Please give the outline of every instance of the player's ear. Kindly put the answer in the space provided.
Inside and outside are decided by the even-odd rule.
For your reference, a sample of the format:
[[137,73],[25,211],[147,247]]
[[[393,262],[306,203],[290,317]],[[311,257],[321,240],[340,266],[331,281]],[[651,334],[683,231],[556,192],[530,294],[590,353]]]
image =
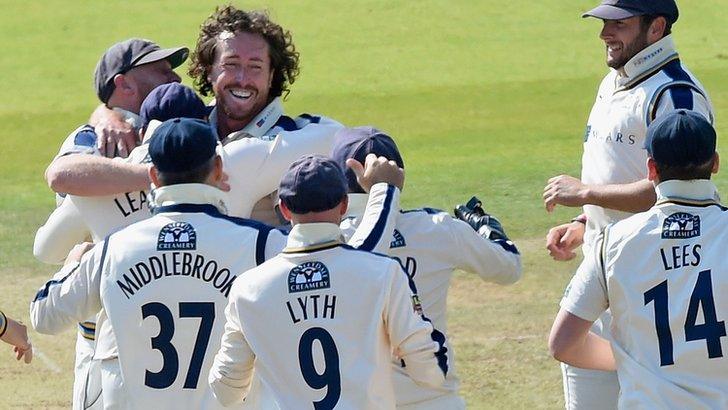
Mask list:
[[659,183],[659,171],[658,173],[657,165],[654,159],[648,156],[647,161],[647,168],[648,172],[647,179],[655,183]]
[[715,152],[713,160],[713,165],[711,170],[712,174],[717,174],[719,170],[720,166],[719,167],[720,159],[718,152]]
[[127,76],[123,74],[118,74],[114,76],[113,81],[115,86],[115,90],[119,90],[125,94],[133,93],[133,87],[129,80]]
[[282,200],[279,200],[279,208],[283,217],[288,221],[292,221],[292,215],[291,211],[290,211]]
[[665,17],[659,16],[653,20],[648,29],[648,39],[650,44],[655,42],[659,40],[664,37],[664,33],[666,29],[666,25],[667,23]]
[[158,174],[156,167],[152,165],[148,170],[150,179],[155,187],[159,187],[162,186],[159,181]]
[[346,215],[348,208],[348,195],[345,195],[339,205],[339,211],[342,218]]

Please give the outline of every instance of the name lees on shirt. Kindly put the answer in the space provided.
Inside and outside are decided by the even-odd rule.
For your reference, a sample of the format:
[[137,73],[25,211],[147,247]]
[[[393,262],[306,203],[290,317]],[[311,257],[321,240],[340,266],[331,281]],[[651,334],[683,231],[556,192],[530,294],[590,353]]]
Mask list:
[[145,191],[134,192],[128,192],[114,198],[114,202],[118,209],[124,217],[127,217],[134,213],[144,209],[147,202],[148,193]]

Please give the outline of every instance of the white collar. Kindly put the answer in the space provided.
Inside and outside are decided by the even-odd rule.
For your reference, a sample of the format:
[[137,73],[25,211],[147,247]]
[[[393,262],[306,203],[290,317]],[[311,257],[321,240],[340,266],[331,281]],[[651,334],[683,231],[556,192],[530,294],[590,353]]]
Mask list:
[[658,202],[666,200],[684,199],[688,200],[709,201],[719,201],[719,196],[715,184],[709,180],[671,180],[660,183],[655,188]]
[[137,114],[127,110],[121,109],[123,108],[113,107],[112,110],[118,113],[122,116],[123,121],[130,125],[136,130],[140,129],[143,124],[141,117]]
[[624,86],[634,81],[678,56],[672,37],[668,35],[642,50],[634,56],[624,65],[623,69],[624,73],[620,73],[617,77],[618,86]]
[[209,122],[213,129],[215,134],[224,145],[230,142],[243,138],[249,137],[262,138],[275,125],[283,114],[283,109],[281,97],[277,97],[272,101],[255,117],[244,127],[240,130],[233,132],[221,139],[218,134],[218,106],[216,105],[213,109],[209,117]]
[[150,206],[153,208],[181,204],[209,204],[215,206],[222,214],[227,214],[227,209],[224,203],[225,193],[217,188],[206,184],[198,183],[190,183],[188,184],[178,184],[165,186],[157,188],[152,187],[151,193]]
[[298,224],[294,225],[287,237],[287,243],[284,252],[290,253],[311,250],[337,244],[342,243],[342,234],[338,225],[330,223],[306,223],[304,224]]

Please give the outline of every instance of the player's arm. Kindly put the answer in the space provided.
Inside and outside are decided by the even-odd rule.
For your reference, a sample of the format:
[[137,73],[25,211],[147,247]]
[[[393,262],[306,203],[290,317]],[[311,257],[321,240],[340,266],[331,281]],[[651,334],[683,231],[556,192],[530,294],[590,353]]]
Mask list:
[[226,320],[225,329],[220,348],[216,355],[209,373],[208,381],[214,395],[220,403],[226,406],[242,402],[249,392],[253,373],[253,368],[255,357],[242,331],[239,321],[234,295],[231,295],[230,302],[225,310]]
[[359,249],[381,253],[388,252],[390,243],[397,220],[400,208],[400,193],[404,183],[404,170],[398,167],[396,162],[388,160],[384,157],[378,157],[372,153],[366,157],[364,165],[353,159],[347,160],[347,164],[355,173],[360,186],[369,194],[365,210],[360,222],[356,230],[346,242],[350,245]]
[[47,169],[45,175],[47,183],[53,191],[81,196],[103,196],[148,189],[150,184],[148,173],[149,165],[132,164],[98,156],[75,154],[57,157]]
[[404,368],[407,373],[416,383],[433,388],[437,388],[443,385],[448,370],[450,358],[447,354],[447,349],[444,345],[446,340],[444,334],[434,329],[429,321],[422,314],[421,308],[414,284],[396,261],[392,261],[389,266],[391,279],[387,297],[387,304],[383,315],[389,337],[395,356],[404,362]]
[[500,284],[512,284],[520,279],[522,270],[520,253],[513,242],[509,240],[500,222],[494,217],[483,210],[479,201],[474,197],[465,205],[459,205],[455,210],[456,220],[444,214],[433,216],[434,220],[445,229],[451,239],[441,245],[451,247],[450,255],[453,266],[466,271],[476,273],[484,280]]
[[49,264],[62,264],[68,254],[75,245],[85,241],[91,236],[87,226],[77,208],[69,198],[66,198],[61,205],[54,210],[48,218],[44,225],[40,227],[36,233],[33,248],[33,254],[39,261]]
[[53,278],[40,288],[30,306],[30,316],[32,325],[39,333],[50,334],[56,334],[96,313],[101,310],[100,291],[100,282],[101,266],[106,253],[107,239],[92,250],[87,251],[92,244],[86,243],[79,245],[72,250],[67,259],[67,263]]
[[567,175],[560,175],[549,179],[543,193],[543,198],[546,209],[549,213],[558,205],[570,207],[580,207],[584,205],[594,205],[610,209],[633,213],[642,212],[653,206],[657,197],[652,182],[646,179],[624,184],[608,184],[604,185],[584,184],[577,178]]
[[593,252],[585,257],[571,281],[561,302],[561,308],[554,322],[549,339],[549,348],[553,357],[560,361],[577,367],[589,369],[615,371],[615,362],[609,342],[589,331],[591,325],[609,306],[607,287],[603,270],[602,253],[603,234],[595,244]]
[[14,351],[16,354],[16,360],[23,358],[26,364],[30,363],[33,355],[32,346],[27,334],[27,329],[25,325],[7,317],[1,310],[0,312],[0,340],[14,346]]

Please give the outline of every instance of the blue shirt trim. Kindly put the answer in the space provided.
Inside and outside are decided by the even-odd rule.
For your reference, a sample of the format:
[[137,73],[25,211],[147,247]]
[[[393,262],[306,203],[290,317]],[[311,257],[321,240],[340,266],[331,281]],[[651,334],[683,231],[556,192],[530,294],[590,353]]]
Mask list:
[[372,251],[381,239],[386,225],[387,218],[390,212],[394,194],[395,187],[391,185],[388,185],[382,211],[371,232],[359,247],[361,249],[367,251]]

